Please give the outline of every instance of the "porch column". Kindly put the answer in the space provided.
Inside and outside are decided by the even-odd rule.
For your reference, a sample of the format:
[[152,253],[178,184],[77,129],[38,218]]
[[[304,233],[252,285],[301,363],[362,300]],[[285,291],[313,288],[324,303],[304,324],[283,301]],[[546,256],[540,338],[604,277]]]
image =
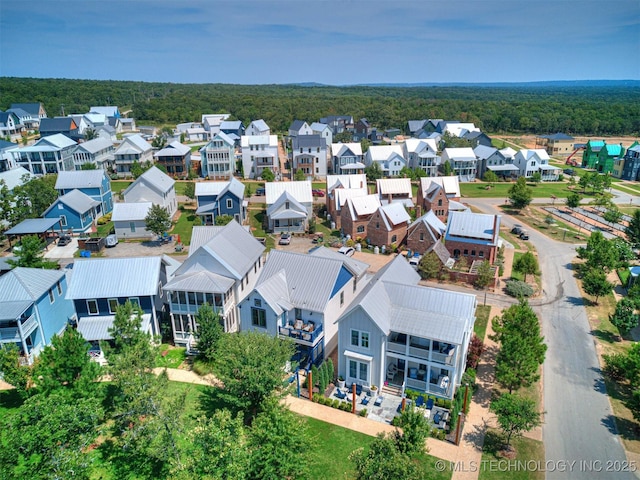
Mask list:
[[175,343],[176,337],[176,329],[174,315],[171,311],[170,315],[170,319],[172,327],[172,331],[174,339],[174,343]]
[[30,353],[28,349],[28,346],[25,339],[23,330],[22,329],[22,325],[20,320],[18,320],[17,323],[21,341],[23,348],[24,353],[27,358],[28,358]]

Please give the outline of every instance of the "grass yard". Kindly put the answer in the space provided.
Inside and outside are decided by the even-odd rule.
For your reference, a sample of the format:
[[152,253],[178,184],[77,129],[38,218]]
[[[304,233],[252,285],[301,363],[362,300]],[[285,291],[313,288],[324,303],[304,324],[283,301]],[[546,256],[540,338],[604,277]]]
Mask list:
[[[588,233],[572,224],[569,224],[554,216],[554,222],[551,226],[545,222],[548,212],[538,207],[530,206],[525,209],[519,211],[503,205],[500,208],[507,214],[512,216],[527,229],[528,228],[534,229],[556,240],[568,243],[585,243]],[[529,248],[530,244],[521,240],[514,235],[503,231],[501,235],[508,239],[512,244],[515,239],[515,245],[522,244]]]
[[[480,466],[479,480],[498,480],[502,479],[515,480],[543,480],[545,477],[545,472],[541,471],[532,471],[526,468],[527,462],[532,461],[532,465],[537,464],[544,465],[545,458],[544,451],[544,446],[542,442],[522,437],[514,439],[511,442],[517,453],[514,459],[507,459],[500,456],[500,451],[503,445],[503,441],[500,431],[495,429],[489,429],[486,435],[483,449],[482,462]],[[508,468],[507,461],[512,465],[519,460],[524,468]]]
[[196,215],[194,210],[185,210],[180,212],[180,215],[172,230],[169,232],[173,235],[179,235],[181,242],[185,245],[189,245],[192,233],[193,226],[201,224],[199,217]]
[[159,354],[157,355],[155,363],[156,367],[173,368],[177,368],[185,361],[186,355],[186,349],[173,347],[167,344],[162,344],[159,349]]
[[[488,189],[489,184],[485,182],[474,182],[470,183],[460,183],[461,193],[463,197],[480,198],[508,198],[508,191],[515,184],[508,182],[501,182],[495,183]],[[568,183],[564,182],[543,182],[538,184],[532,183],[526,184],[531,188],[532,192],[533,198],[549,198],[553,195],[559,198],[565,198],[573,192],[568,188]]]
[[112,221],[110,221],[102,225],[97,225],[97,231],[98,237],[104,237],[112,233],[114,233],[114,225]]
[[250,204],[248,210],[248,214],[250,225],[252,232],[255,237],[261,237],[266,239],[266,250],[269,251],[275,247],[275,241],[272,235],[266,233],[263,227],[263,221],[265,213],[265,209],[266,205],[262,204]]
[[116,195],[120,193],[129,186],[132,182],[133,181],[119,180],[115,180],[117,181],[112,180],[111,183],[111,189],[113,194]]
[[478,306],[476,309],[476,320],[474,326],[474,332],[478,337],[484,341],[489,320],[490,312],[491,308],[490,304],[485,306]]

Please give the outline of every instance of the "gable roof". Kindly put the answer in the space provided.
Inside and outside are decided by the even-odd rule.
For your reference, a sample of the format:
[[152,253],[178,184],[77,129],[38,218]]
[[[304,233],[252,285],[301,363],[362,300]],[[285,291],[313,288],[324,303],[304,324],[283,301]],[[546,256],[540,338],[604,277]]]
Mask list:
[[151,150],[154,148],[139,134],[129,134],[124,136],[121,144],[118,148],[119,151],[122,147],[124,150],[128,146],[132,147],[139,152],[146,152]]
[[498,149],[494,147],[484,146],[486,145],[478,144],[473,150],[475,156],[479,159],[487,159],[496,153]]
[[452,176],[432,177],[420,177],[420,186],[423,198],[428,191],[431,183],[436,183],[441,185],[448,197],[461,197],[458,175],[450,175]]
[[25,183],[22,180],[24,175],[28,175],[28,179],[34,178],[34,175],[28,170],[23,167],[19,166],[14,168],[0,173],[0,180],[3,180],[10,191],[16,187]]
[[86,151],[90,153],[95,153],[105,149],[113,146],[113,142],[109,139],[102,137],[98,137],[91,140],[78,144],[76,150],[82,150]]
[[242,128],[242,122],[238,120],[234,121],[230,121],[226,120],[220,123],[220,129],[223,130],[238,130]]
[[187,146],[182,144],[178,141],[173,141],[162,149],[156,152],[154,156],[158,157],[182,155],[183,156],[190,152],[190,148]]
[[412,196],[411,180],[408,178],[387,178],[383,179],[376,179],[376,185],[377,193],[382,196],[389,195],[405,195]]
[[114,117],[119,115],[119,110],[117,106],[91,106],[90,109],[90,113],[97,113],[102,114],[108,117]]
[[427,121],[428,120],[425,119],[421,120],[408,120],[408,128],[410,133],[413,133],[423,128],[427,122]]
[[331,148],[332,156],[338,157],[343,156],[346,154],[356,156],[362,156],[362,149],[361,144],[357,142],[351,143],[332,143]]
[[499,235],[500,219],[500,215],[483,214],[464,211],[450,211],[447,224],[446,240],[454,237],[461,238],[479,240],[485,242],[497,244]]
[[195,193],[196,197],[214,195],[221,198],[228,190],[230,192],[239,199],[243,199],[244,197],[245,185],[234,177],[233,177],[228,181],[215,182],[211,181],[196,182],[195,187]]
[[353,197],[347,197],[346,204],[349,212],[352,219],[356,219],[363,216],[371,215],[381,207],[381,203],[378,194],[370,194],[368,195],[364,195]]
[[11,109],[21,109],[29,113],[35,118],[39,118],[40,111],[42,104],[38,102],[32,103],[11,103]]
[[[337,188],[333,190],[333,194],[335,197],[335,201],[336,209],[340,210],[350,198],[363,197],[369,195],[367,187],[363,188]],[[372,195],[377,198],[377,195]]]
[[127,221],[135,221],[144,220],[152,206],[152,202],[116,202],[113,204],[112,217],[112,221],[116,222]]
[[284,269],[282,269],[255,287],[255,291],[259,293],[265,301],[273,310],[278,315],[282,314],[285,311],[291,310],[294,306],[291,302],[289,295],[289,288],[287,284],[286,273]]
[[85,213],[101,203],[77,189],[75,189],[61,196],[52,203],[52,205],[42,214],[45,215],[55,207],[58,203],[62,203],[72,210],[80,214]]
[[354,258],[343,255],[334,250],[322,246],[320,246],[309,253],[311,255],[338,260],[342,262],[346,267],[349,270],[358,278],[362,277],[366,272],[370,265],[364,262],[359,261]]
[[158,284],[160,280],[160,273],[162,257],[136,257],[97,259],[80,259],[75,262],[71,279],[66,298],[76,300],[120,297],[153,296],[158,293]]
[[389,231],[394,227],[403,223],[407,224],[412,219],[401,202],[394,202],[382,206],[378,209],[386,226]]
[[[272,220],[295,218],[306,218],[308,213],[306,207],[296,200],[294,196],[289,192],[285,190],[275,202],[268,206],[266,213],[268,217]],[[286,209],[280,209],[284,205]]]
[[51,270],[34,268],[16,267],[0,277],[0,320],[4,320],[15,319],[19,315],[35,301],[41,297],[54,285],[65,276],[66,272],[63,270]]
[[313,199],[311,189],[312,191],[311,182],[309,181],[295,181],[291,182],[265,182],[266,205],[271,205],[277,201],[285,191],[290,193],[295,200],[303,204],[311,204]]
[[447,227],[435,214],[431,209],[430,211],[420,217],[410,224],[409,230],[412,230],[421,224],[425,225],[431,236],[434,241],[437,241],[445,232]]
[[77,129],[77,125],[74,120],[70,117],[55,117],[53,118],[42,118],[40,122],[40,126],[39,128],[40,132],[48,132],[53,131],[57,132],[64,131],[69,131]]
[[30,150],[39,151],[38,148],[44,145],[50,145],[56,148],[63,148],[71,146],[76,145],[76,142],[68,137],[61,133],[56,134],[47,136],[41,138],[33,145],[29,147],[25,147],[24,150]]
[[327,129],[330,129],[329,125],[319,122],[314,122],[309,125],[313,132],[321,132]]
[[396,155],[401,157],[404,159],[402,148],[400,145],[371,145],[367,153],[372,161],[381,162],[385,162]]
[[334,189],[339,188],[349,189],[358,188],[358,189],[367,188],[367,180],[365,174],[352,174],[348,175],[327,175],[327,194],[331,193]]
[[263,131],[270,130],[269,126],[266,123],[263,119],[259,119],[257,120],[253,120],[250,125],[249,127],[253,126],[257,131]]
[[297,119],[293,121],[289,127],[289,130],[293,130],[298,131],[307,123],[306,121],[298,120]]
[[69,189],[96,188],[100,188],[106,175],[105,171],[101,169],[97,169],[95,170],[87,170],[65,171],[59,172],[56,180],[55,187],[56,190]]
[[170,177],[154,166],[152,166],[139,177],[126,189],[121,193],[124,197],[132,190],[141,184],[146,184],[162,194],[169,192],[175,186],[175,180]]
[[541,138],[545,138],[551,140],[574,140],[574,137],[571,136],[560,132],[557,133],[548,135],[542,135],[538,136]]
[[295,151],[292,153],[296,153],[295,150],[299,148],[315,148],[319,147],[324,148],[326,147],[326,141],[321,136],[316,134],[310,135],[298,135],[292,139],[292,149]]
[[470,147],[457,147],[455,148],[445,148],[443,152],[443,156],[449,159],[465,161],[466,160],[476,160],[476,157],[472,148]]

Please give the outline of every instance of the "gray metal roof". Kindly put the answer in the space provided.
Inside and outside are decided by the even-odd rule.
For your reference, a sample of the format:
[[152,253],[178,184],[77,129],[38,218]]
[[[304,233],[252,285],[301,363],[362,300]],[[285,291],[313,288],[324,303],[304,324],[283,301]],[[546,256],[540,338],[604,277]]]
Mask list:
[[177,141],[173,141],[162,149],[157,152],[153,155],[157,157],[172,156],[181,155],[183,156],[190,152],[190,148],[188,146],[184,145]]
[[[86,341],[111,340],[112,338],[108,331],[113,325],[114,315],[110,316],[91,316],[83,317],[79,320],[77,328],[78,330]],[[150,332],[151,314],[142,314],[141,331],[146,332]]]
[[221,275],[203,270],[177,275],[162,288],[166,291],[208,292],[213,293],[226,293],[235,283],[234,279]]
[[90,210],[94,207],[100,204],[100,203],[79,190],[75,189],[60,197],[43,213],[45,214],[52,210],[58,202],[63,203],[72,210],[78,213],[82,214]]
[[129,145],[129,147],[133,147],[135,153],[146,152],[152,150],[153,147],[139,134],[128,134],[123,137],[122,145],[117,149],[117,153],[122,153],[119,148],[125,145]]
[[496,230],[499,230],[499,215],[472,213],[474,212],[459,212],[455,211],[449,213],[447,225],[447,237],[451,236],[482,239],[491,241],[497,233]]
[[259,119],[251,122],[251,126],[252,125],[259,131],[271,130],[270,129],[269,127],[263,119]]
[[0,301],[0,320],[14,320],[20,317],[33,303],[33,301],[27,300],[19,300],[15,301]]
[[73,273],[67,294],[67,299],[86,299],[120,297],[153,296],[158,292],[158,284],[160,280],[161,257],[138,257],[130,258],[91,259],[79,260],[74,263]]
[[303,204],[311,204],[313,199],[312,194],[312,186],[310,181],[294,181],[290,182],[265,182],[266,205],[271,205],[277,201],[285,191],[289,192],[297,201]]
[[109,139],[102,137],[98,137],[91,140],[79,144],[75,151],[82,150],[86,151],[90,153],[95,153],[105,149],[109,147],[113,147],[113,142]]
[[0,304],[7,302],[26,301],[31,303],[41,297],[61,279],[65,276],[65,272],[61,270],[51,270],[34,268],[16,267],[0,277]]
[[301,148],[315,148],[319,147],[324,148],[326,147],[326,142],[322,136],[315,134],[311,135],[299,135],[293,138],[292,143],[292,147],[294,154],[296,149]]
[[19,166],[14,168],[0,173],[0,180],[3,180],[10,191],[16,187],[25,183],[22,180],[25,174],[30,179],[34,177],[29,170]]
[[365,274],[370,265],[355,259],[355,258],[343,255],[334,250],[321,246],[312,251],[310,255],[318,256],[326,258],[335,259],[343,262],[347,269],[359,278]]
[[152,202],[135,202],[129,203],[123,202],[113,203],[112,220],[113,222],[144,220],[152,206]]
[[22,235],[43,233],[51,229],[55,226],[59,224],[60,220],[59,218],[55,219],[51,218],[37,218],[33,219],[27,219],[15,226],[5,232],[5,235]]
[[482,159],[487,159],[498,151],[498,149],[494,147],[491,147],[479,144],[473,150],[477,158]]
[[128,188],[121,193],[125,195],[142,183],[148,185],[161,193],[168,193],[173,187],[174,189],[175,180],[170,177],[154,166],[152,166],[133,182]]
[[295,306],[291,302],[289,296],[289,289],[287,285],[286,274],[284,270],[281,270],[256,287],[255,289],[271,307],[276,314],[279,315],[285,311],[291,310]]
[[[303,218],[307,217],[307,208],[299,202],[296,199],[289,191],[284,191],[275,202],[268,206],[266,213],[268,217],[273,219],[280,218]],[[289,203],[289,208],[279,212],[282,206],[287,203]],[[288,213],[283,216],[286,211]],[[275,214],[278,212],[279,216]]]

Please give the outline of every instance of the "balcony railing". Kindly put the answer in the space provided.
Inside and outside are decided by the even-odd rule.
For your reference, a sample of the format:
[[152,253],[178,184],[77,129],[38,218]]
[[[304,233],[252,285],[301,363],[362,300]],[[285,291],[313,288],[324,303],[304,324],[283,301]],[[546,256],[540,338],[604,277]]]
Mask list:
[[322,324],[304,324],[301,323],[297,325],[288,325],[283,327],[279,327],[279,334],[282,336],[294,339],[297,343],[301,343],[309,345],[315,344],[321,337],[323,333],[323,328]]
[[0,328],[0,343],[13,343],[20,342],[21,340],[19,329],[16,327],[6,327],[4,328]]
[[22,330],[25,337],[31,334],[37,327],[38,326],[35,314],[32,314],[32,315],[22,322]]

